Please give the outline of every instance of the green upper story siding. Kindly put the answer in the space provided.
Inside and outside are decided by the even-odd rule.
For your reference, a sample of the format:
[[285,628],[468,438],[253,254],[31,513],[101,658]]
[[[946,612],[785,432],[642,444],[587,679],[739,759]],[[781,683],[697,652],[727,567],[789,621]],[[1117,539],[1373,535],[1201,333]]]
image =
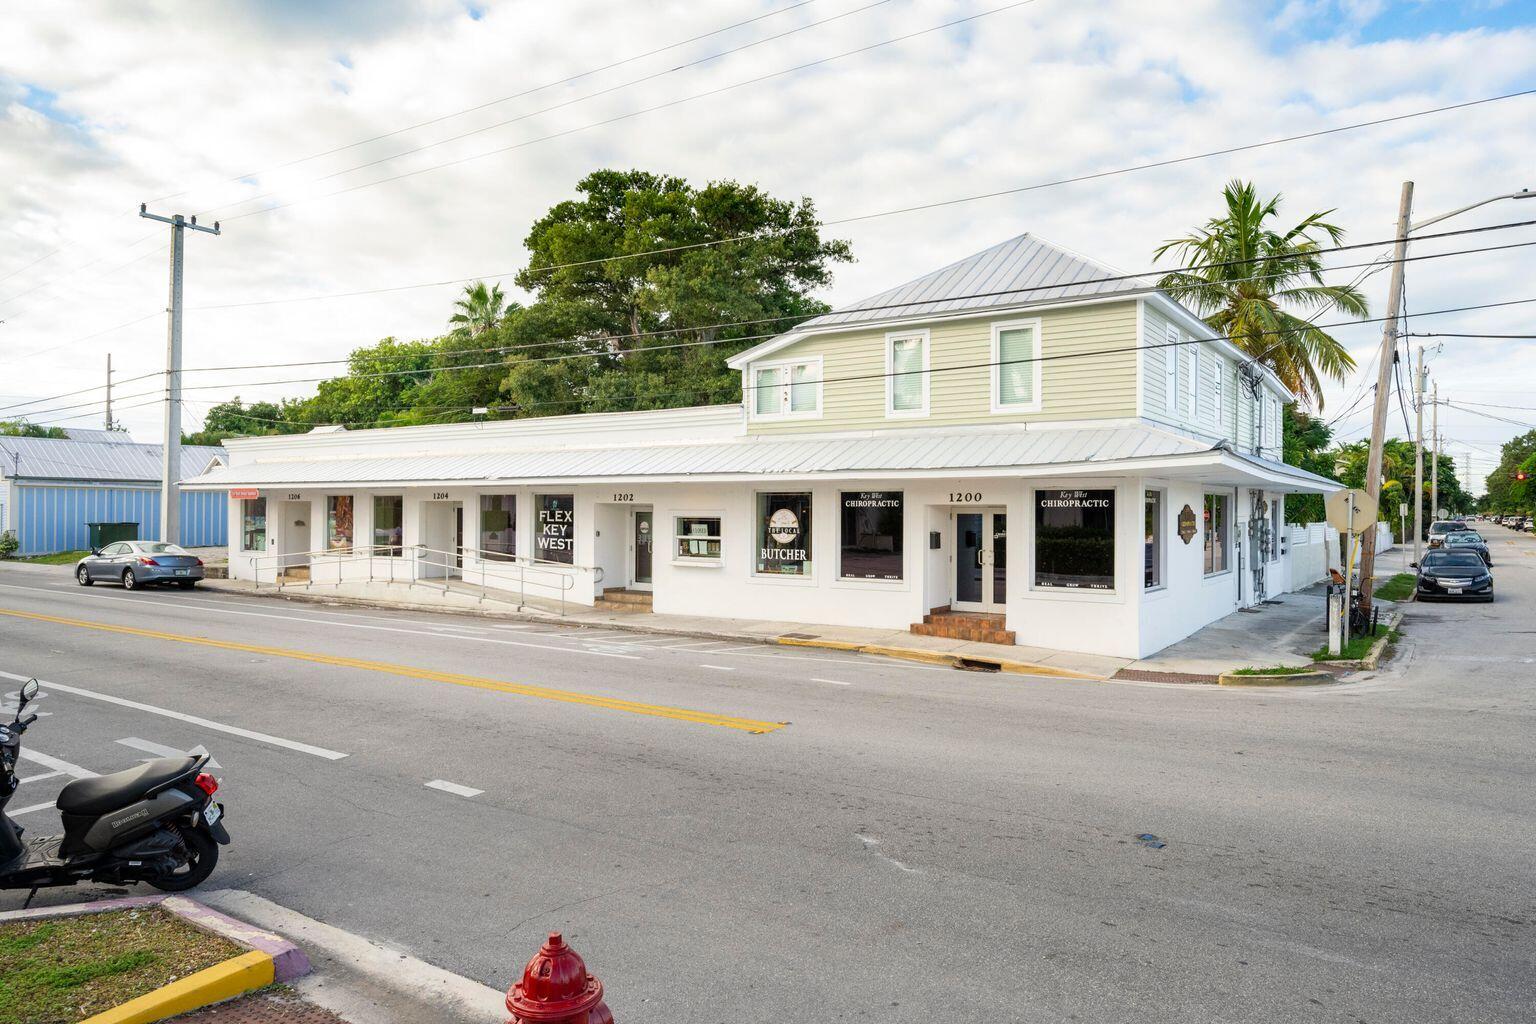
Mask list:
[[[1016,422],[1132,418],[1137,415],[1137,351],[1138,301],[1124,300],[915,323],[899,328],[858,328],[813,335],[753,362],[751,366],[820,358],[821,399],[819,416],[748,420],[749,433],[771,434]],[[994,408],[993,326],[1038,319],[1041,361],[1030,364],[1039,409]],[[888,337],[923,330],[928,332],[927,414],[892,416],[887,414]]]

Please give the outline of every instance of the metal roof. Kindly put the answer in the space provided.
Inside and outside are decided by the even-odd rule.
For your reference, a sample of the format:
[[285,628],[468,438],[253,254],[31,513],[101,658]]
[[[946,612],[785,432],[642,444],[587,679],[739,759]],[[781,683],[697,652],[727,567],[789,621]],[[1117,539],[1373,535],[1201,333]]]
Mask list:
[[[47,479],[113,482],[158,483],[161,477],[162,445],[117,441],[106,442],[64,439],[0,436],[0,476],[24,480]],[[212,458],[227,459],[223,448],[215,446],[181,446],[181,461],[184,475],[201,472]]]
[[65,427],[64,431],[69,440],[110,443],[134,443],[132,438],[126,431],[95,428]]
[[987,309],[1145,291],[1155,288],[1154,281],[1129,276],[1066,249],[1025,233],[909,282],[801,324],[796,331],[904,317]]
[[729,442],[527,450],[449,454],[419,454],[347,458],[277,459],[224,466],[187,481],[189,485],[207,487],[349,483],[471,482],[560,480],[565,481],[629,478],[702,478],[749,475],[785,476],[888,471],[931,472],[1097,463],[1212,452],[1210,444],[1143,425],[1093,429],[1009,429],[957,432],[881,432],[871,435],[800,438],[745,438]]

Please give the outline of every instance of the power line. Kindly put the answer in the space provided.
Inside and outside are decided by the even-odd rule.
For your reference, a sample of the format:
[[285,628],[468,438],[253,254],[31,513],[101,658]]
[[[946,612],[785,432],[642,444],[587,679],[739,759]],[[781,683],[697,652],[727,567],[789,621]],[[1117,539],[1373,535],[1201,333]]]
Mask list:
[[1530,429],[1536,429],[1536,423],[1532,423],[1516,420],[1470,408],[1443,399],[1440,404],[1489,419]]
[[[493,130],[695,67],[814,28],[855,15],[886,4],[892,0],[873,0],[863,6],[700,58],[693,61],[614,85],[606,88],[438,140],[313,178],[307,184],[322,182],[347,174],[392,161]],[[200,211],[197,215],[202,216],[270,198],[277,194],[275,190]]]
[[[348,144],[298,158],[257,171],[235,175],[216,183],[222,185],[266,174],[388,138],[552,88],[563,85],[698,41],[805,7],[816,0],[801,0],[795,3],[746,19],[563,78],[532,87],[513,94],[440,115]],[[0,278],[2,282],[74,246],[79,242],[70,242],[51,251]],[[186,195],[189,189],[148,200],[152,205]],[[158,236],[158,231],[127,245],[129,249],[149,238]],[[71,273],[76,273],[104,259],[105,255]]]
[[[571,75],[522,90],[516,93],[436,116],[350,143],[301,157],[262,169],[232,176],[217,183],[222,185],[258,177],[302,163],[339,153],[493,106],[563,85],[711,37],[808,6],[816,0],[801,0],[783,7],[703,33]],[[187,190],[149,200],[153,204],[187,195]]]
[[327,198],[461,164],[488,156],[518,149],[622,121],[777,78],[974,21],[1030,4],[1036,0],[1016,0],[1002,6],[795,66],[593,122],[503,147],[321,194],[223,218],[230,221],[272,212],[306,202]]
[[[482,369],[505,365],[503,361],[440,367],[432,367],[415,370],[385,371],[375,374],[348,374],[349,378],[358,379],[452,372],[475,369]],[[331,379],[331,377],[295,378],[270,381],[248,382],[190,386],[185,390],[204,390],[216,387],[257,387],[299,383],[313,383]],[[646,346],[634,351],[649,352],[725,344],[754,339],[748,338],[713,338],[661,346]],[[1469,306],[1420,314],[1424,316],[1467,311],[1526,303],[1536,299],[1523,299],[1500,303]],[[578,358],[599,358],[607,353],[582,352],[530,359],[529,362],[544,362]],[[1312,324],[1318,329],[1378,322],[1385,318],[1367,318],[1324,324]],[[1030,289],[1019,289],[997,292],[978,293],[966,296],[952,296],[951,300],[978,297],[992,297]],[[579,343],[596,339],[566,339],[558,341],[548,341],[540,343],[531,343],[535,346],[568,343]],[[1283,336],[1288,332],[1283,329],[1254,333],[1252,337]],[[673,329],[669,332],[647,332],[652,334],[663,333],[676,333],[708,329],[701,327]],[[250,368],[280,368],[288,364],[275,363],[271,364],[251,364]],[[1205,338],[1196,340],[1202,343],[1226,342],[1230,344],[1230,339]],[[917,305],[932,305],[932,300],[911,303],[891,304],[898,307]],[[197,372],[201,370],[211,370],[217,368],[191,368],[182,372]],[[50,410],[32,410],[28,415],[41,415]],[[886,307],[862,307],[861,311],[879,310]],[[1257,360],[1272,349],[1267,349],[1250,360]],[[1470,233],[1482,229],[1464,229]],[[123,396],[124,400],[141,396]],[[986,310],[977,310],[977,315],[984,314]],[[313,365],[313,362],[292,365]],[[318,362],[329,363],[338,361],[327,360]],[[61,407],[66,410],[80,406]],[[756,337],[770,337],[775,335],[760,335]],[[14,406],[0,408],[1,412]],[[1133,346],[1131,350],[1147,346]],[[1329,425],[1338,420],[1337,416]],[[728,324],[714,326],[734,326]],[[967,311],[955,311],[962,314]]]
[[[943,373],[1009,365],[1052,362],[1070,359],[1089,358],[1197,344],[1207,344],[1228,339],[1191,337],[1177,341],[1114,347],[1089,351],[1060,353],[1020,359],[961,364],[905,371],[891,371],[799,382],[803,384],[841,383],[924,374]],[[349,375],[351,379],[372,379],[504,366],[500,362],[438,369],[408,370]],[[228,384],[200,385],[185,390],[208,390],[233,387],[247,388],[297,383],[310,383],[331,378],[308,378]],[[1536,303],[1535,297],[1423,312],[1418,316],[1430,316],[1523,304]],[[640,400],[680,397],[710,393],[710,389],[697,389],[658,394],[619,396]],[[560,405],[583,404],[591,399],[583,397],[568,400],[525,403],[513,407],[518,409]],[[1316,326],[1327,328],[1381,322],[1383,317],[1343,321]],[[534,361],[551,361],[573,358],[599,358],[595,354],[585,354],[545,357]],[[1283,328],[1259,333],[1253,336],[1286,334]],[[758,384],[743,385],[743,393],[757,390]],[[691,347],[698,342],[682,343]]]

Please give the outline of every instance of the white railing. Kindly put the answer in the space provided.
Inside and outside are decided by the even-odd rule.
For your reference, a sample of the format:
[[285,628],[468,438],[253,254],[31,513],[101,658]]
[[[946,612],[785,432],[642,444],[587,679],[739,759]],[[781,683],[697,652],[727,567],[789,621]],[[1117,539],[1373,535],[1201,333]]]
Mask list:
[[[561,613],[563,617],[568,595],[575,588],[578,576],[590,573],[595,589],[604,576],[601,567],[579,566],[465,547],[438,550],[423,545],[381,545],[273,554],[250,559],[254,585],[264,586],[263,572],[271,572],[271,583],[280,590],[291,587],[337,586],[362,582],[402,583],[414,588],[418,586],[444,593],[457,592],[450,582],[455,578],[480,588],[474,594],[481,604],[486,599],[515,601],[519,609],[527,605],[530,582],[535,588],[558,592]],[[346,565],[366,565],[365,577],[350,576],[340,568]],[[316,567],[336,570],[335,579],[315,579]],[[304,579],[289,578],[287,569],[306,568]],[[465,575],[479,572],[479,584]],[[472,563],[466,568],[466,556],[472,556]]]

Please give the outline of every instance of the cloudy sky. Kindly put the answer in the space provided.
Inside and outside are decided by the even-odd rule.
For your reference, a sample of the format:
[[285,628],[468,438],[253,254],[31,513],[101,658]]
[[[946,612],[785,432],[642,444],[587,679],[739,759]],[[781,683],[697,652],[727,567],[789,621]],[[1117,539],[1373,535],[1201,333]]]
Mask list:
[[[528,225],[594,167],[637,167],[705,180],[749,180],[780,196],[812,196],[825,220],[838,221],[1536,89],[1536,8],[1516,0],[953,0],[650,0],[627,3],[575,0],[194,3],[57,1],[10,8],[0,51],[0,418],[30,411],[36,421],[96,426],[106,354],[117,369],[120,419],[146,441],[160,432],[152,381],[126,381],[163,365],[167,230],[137,217],[138,204],[223,221],[224,235],[188,238],[186,366],[334,359],[381,337],[440,334],[460,279],[515,273]],[[1355,242],[1391,237],[1402,180],[1415,180],[1419,218],[1536,184],[1536,96],[1524,96],[1314,139],[922,211],[856,220],[829,230],[852,241],[859,262],[841,269],[827,300],[852,301],[1027,230],[1127,270],[1150,269],[1153,247],[1216,214],[1221,184],[1236,175],[1283,196],[1288,218],[1330,207]],[[1465,407],[1440,409],[1447,449],[1480,480],[1505,440],[1536,420],[1536,341],[1423,337],[1442,397]],[[1536,246],[1410,263],[1406,291],[1412,332],[1536,334],[1536,303],[1430,317],[1427,311],[1536,297]],[[310,369],[189,373],[189,420],[218,400],[304,394],[314,385],[256,383],[317,375]],[[1347,440],[1369,425],[1361,374],[1329,392],[1325,412]],[[1417,244],[1416,255],[1536,241],[1536,228],[1519,228]],[[1455,218],[1443,230],[1536,219],[1536,203],[1501,202]],[[1380,336],[1373,324],[1339,329],[1365,370]],[[1379,250],[1337,255],[1341,282]],[[1385,304],[1386,273],[1363,283],[1375,309]],[[974,21],[847,54],[976,14]]]

